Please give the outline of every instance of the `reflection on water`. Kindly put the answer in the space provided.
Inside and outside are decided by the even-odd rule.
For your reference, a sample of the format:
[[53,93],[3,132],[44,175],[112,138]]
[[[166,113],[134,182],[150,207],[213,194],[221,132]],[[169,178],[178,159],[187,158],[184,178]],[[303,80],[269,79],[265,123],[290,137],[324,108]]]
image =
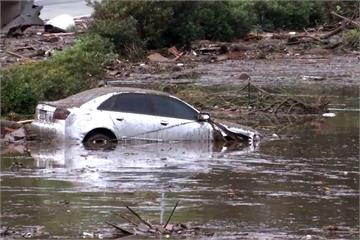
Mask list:
[[[83,231],[91,232],[107,228],[105,221],[110,220],[128,227],[124,221],[114,215],[113,211],[125,212],[124,205],[132,205],[146,218],[158,222],[167,217],[176,200],[181,201],[172,221],[187,223],[215,232],[214,239],[299,239],[307,235],[316,236],[312,239],[356,239],[358,235],[359,211],[359,117],[357,113],[339,112],[335,118],[326,119],[316,126],[300,126],[291,130],[295,138],[264,142],[256,149],[250,147],[218,146],[207,143],[142,143],[118,145],[114,151],[91,151],[83,149],[82,145],[67,143],[62,145],[50,146],[39,144],[30,146],[31,157],[2,156],[1,183],[2,224],[23,233],[36,226],[43,229],[38,235],[44,237],[77,239]],[[329,231],[329,226],[336,226],[339,230]],[[18,165],[17,169],[13,167],[15,161]]]

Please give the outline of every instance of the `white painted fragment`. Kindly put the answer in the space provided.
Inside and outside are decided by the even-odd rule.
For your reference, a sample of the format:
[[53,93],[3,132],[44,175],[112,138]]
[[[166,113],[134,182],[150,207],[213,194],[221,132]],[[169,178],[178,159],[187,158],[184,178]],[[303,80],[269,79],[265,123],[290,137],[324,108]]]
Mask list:
[[62,15],[57,16],[49,20],[45,25],[50,25],[57,28],[62,30],[66,32],[70,32],[74,30],[75,28],[75,22],[72,16],[66,14],[62,14]]
[[337,115],[334,113],[323,113],[322,116],[325,117],[334,117]]

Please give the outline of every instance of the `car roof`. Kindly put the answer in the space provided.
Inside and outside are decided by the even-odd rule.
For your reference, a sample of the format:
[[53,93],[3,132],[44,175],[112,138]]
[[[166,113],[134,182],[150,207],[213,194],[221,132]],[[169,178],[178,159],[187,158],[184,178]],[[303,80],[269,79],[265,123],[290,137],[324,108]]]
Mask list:
[[68,108],[75,107],[79,107],[85,103],[94,99],[101,96],[111,93],[139,93],[155,95],[170,96],[170,94],[158,91],[145,89],[125,87],[102,87],[100,88],[95,88],[84,91],[60,100],[54,101],[41,102],[41,103],[57,107],[63,107]]

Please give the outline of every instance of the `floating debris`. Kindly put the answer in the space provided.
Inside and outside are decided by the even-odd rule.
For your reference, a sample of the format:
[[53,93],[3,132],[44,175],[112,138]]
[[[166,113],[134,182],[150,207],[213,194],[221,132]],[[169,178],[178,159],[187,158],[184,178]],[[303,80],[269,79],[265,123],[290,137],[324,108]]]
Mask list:
[[146,220],[141,217],[138,213],[128,206],[125,208],[134,216],[136,220],[133,219],[127,215],[114,212],[116,215],[120,217],[128,223],[134,227],[132,231],[123,228],[114,223],[107,222],[105,223],[109,225],[116,229],[123,237],[131,235],[150,235],[148,236],[154,235],[158,237],[161,236],[165,238],[169,238],[172,236],[193,236],[197,234],[200,229],[195,227],[194,229],[190,227],[185,224],[169,224],[172,218],[179,203],[179,201],[177,201],[172,210],[167,220],[164,225],[160,224],[153,224]]

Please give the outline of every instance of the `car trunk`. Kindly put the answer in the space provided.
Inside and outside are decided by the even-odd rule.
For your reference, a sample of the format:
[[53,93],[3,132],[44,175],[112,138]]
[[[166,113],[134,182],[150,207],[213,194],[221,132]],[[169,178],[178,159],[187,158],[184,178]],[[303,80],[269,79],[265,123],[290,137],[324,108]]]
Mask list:
[[35,120],[42,122],[52,122],[54,121],[53,116],[56,109],[56,107],[55,106],[51,106],[47,104],[38,104],[37,108],[36,106],[35,116]]

